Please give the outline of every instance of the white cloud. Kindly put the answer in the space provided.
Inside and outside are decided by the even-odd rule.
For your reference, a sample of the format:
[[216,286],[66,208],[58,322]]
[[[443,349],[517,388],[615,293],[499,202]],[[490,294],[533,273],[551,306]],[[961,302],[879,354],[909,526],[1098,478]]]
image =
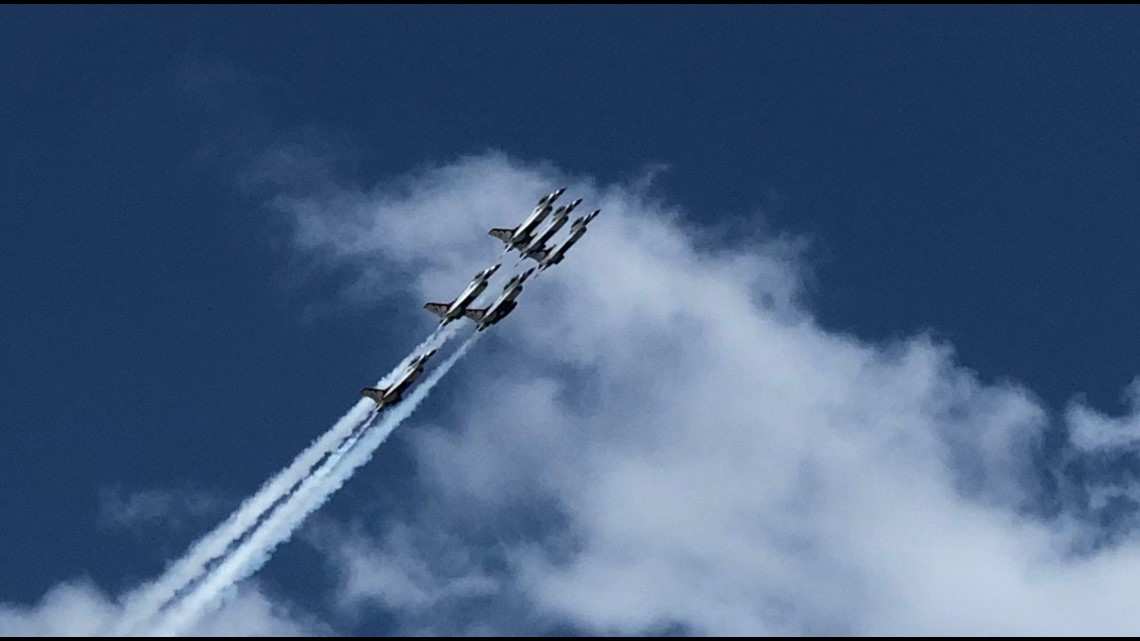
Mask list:
[[[339,555],[347,601],[372,601],[400,617],[404,610],[462,613],[461,630],[544,631],[565,623],[587,632],[633,633],[677,629],[703,634],[802,633],[952,634],[1136,633],[1128,601],[1140,574],[1140,547],[1128,540],[1078,556],[1070,552],[1098,526],[1065,511],[1048,519],[1032,509],[1044,470],[1033,467],[1051,416],[1033,394],[1015,384],[986,381],[956,362],[951,346],[922,333],[882,345],[819,328],[802,299],[802,242],[787,238],[708,238],[701,225],[642,186],[603,185],[489,154],[418,172],[369,192],[344,188],[280,197],[274,203],[294,220],[298,248],[360,275],[349,291],[415,303],[452,296],[502,249],[485,231],[520,221],[538,196],[561,184],[603,212],[565,262],[527,285],[519,308],[476,352],[446,426],[413,428],[421,489],[434,506]],[[1081,443],[1132,444],[1135,419],[1106,419],[1078,404],[1068,414]],[[501,600],[475,590],[467,609],[439,599],[449,581],[480,575],[498,583]],[[471,548],[466,565],[438,563],[442,550],[457,545]],[[441,542],[439,530],[460,533]]]
[[224,507],[215,497],[206,492],[195,490],[181,490],[149,489],[126,493],[120,486],[102,488],[99,492],[99,504],[98,519],[102,527],[153,533],[155,528],[174,530],[182,529],[187,523],[219,514]]
[[284,605],[280,598],[272,598],[264,594],[255,585],[239,589],[237,596],[211,616],[204,619],[188,632],[187,636],[272,636],[277,637],[294,636],[327,636],[332,632],[325,624],[295,607]]
[[[0,636],[95,636],[107,633],[122,614],[117,603],[87,581],[64,582],[49,591],[38,604],[24,606],[0,603]],[[214,616],[202,622],[190,632],[194,636],[282,636],[325,635],[329,633],[328,627],[308,615],[268,598],[254,584],[246,586]]]
[[1120,417],[1110,417],[1081,402],[1071,402],[1067,412],[1067,421],[1072,427],[1072,440],[1075,445],[1085,451],[1102,451],[1118,449],[1136,445],[1140,440],[1140,377],[1136,377],[1127,388],[1123,396],[1129,407],[1130,414]]
[[323,541],[323,545],[335,551],[337,564],[343,573],[338,599],[342,610],[351,611],[363,603],[377,602],[385,607],[409,615],[426,611],[444,600],[451,599],[484,596],[496,592],[495,581],[489,577],[466,573],[470,566],[461,546],[456,549],[459,557],[450,562],[463,573],[452,576],[441,576],[437,574],[444,564],[438,558],[431,566],[419,556],[414,537],[423,535],[403,527],[395,527],[388,533],[382,546],[376,546],[372,540],[361,533],[341,533]]
[[50,590],[36,606],[21,606],[9,604],[0,604],[0,636],[89,636],[108,628],[117,613],[117,607],[89,583],[84,582],[63,583]]

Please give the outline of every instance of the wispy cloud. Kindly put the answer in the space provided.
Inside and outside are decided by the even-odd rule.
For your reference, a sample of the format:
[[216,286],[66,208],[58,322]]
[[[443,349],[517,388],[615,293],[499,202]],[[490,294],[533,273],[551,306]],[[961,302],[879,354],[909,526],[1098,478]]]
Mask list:
[[[107,633],[123,614],[117,602],[88,582],[78,581],[61,584],[52,589],[37,604],[24,606],[0,604],[0,635],[16,637],[71,636],[92,636]],[[296,605],[284,603],[278,598],[269,598],[254,585],[245,585],[225,607],[209,620],[201,622],[190,632],[196,636],[306,636],[331,634],[330,629]]]
[[103,528],[141,532],[153,532],[155,527],[175,531],[182,530],[191,522],[196,523],[207,517],[216,516],[223,508],[223,502],[213,495],[205,491],[189,489],[180,490],[150,489],[129,492],[118,486],[102,488],[99,492],[99,521]]
[[[987,380],[959,362],[950,343],[923,332],[882,344],[822,329],[803,300],[802,240],[756,236],[711,242],[696,216],[665,203],[650,185],[605,185],[489,154],[418,172],[372,190],[342,188],[281,198],[274,204],[295,223],[297,248],[336,266],[359,267],[354,285],[380,296],[431,298],[479,267],[492,243],[487,228],[515,224],[541,194],[562,183],[604,212],[566,261],[529,285],[517,312],[497,330],[444,426],[414,431],[421,489],[434,506],[388,523],[354,559],[392,559],[393,566],[354,565],[342,593],[373,598],[399,620],[409,603],[423,603],[426,567],[441,581],[469,573],[435,563],[443,551],[434,531],[464,532],[458,544],[472,547],[470,575],[492,566],[502,599],[474,597],[483,607],[436,602],[436,619],[451,614],[460,630],[549,631],[564,626],[589,632],[685,630],[706,634],[791,633],[1106,633],[1135,631],[1125,597],[1140,560],[1140,548],[1127,539],[1088,550],[1079,545],[1105,527],[1087,511],[1086,496],[1048,490],[1050,479],[1077,486],[1083,481],[1044,461],[1078,458],[1091,442],[1114,449],[1131,443],[1131,419],[1094,423],[1097,413],[1079,406],[1060,416],[1017,383]],[[1056,425],[1075,434],[1063,457],[1047,456],[1046,432]],[[394,291],[382,274],[402,269],[414,275]],[[1041,509],[1042,495],[1058,509]]]
[[1118,450],[1122,448],[1133,448],[1140,443],[1140,376],[1126,388],[1123,397],[1128,407],[1128,413],[1118,417],[1111,417],[1079,401],[1075,401],[1068,407],[1066,419],[1072,428],[1072,441],[1077,447],[1089,452]]

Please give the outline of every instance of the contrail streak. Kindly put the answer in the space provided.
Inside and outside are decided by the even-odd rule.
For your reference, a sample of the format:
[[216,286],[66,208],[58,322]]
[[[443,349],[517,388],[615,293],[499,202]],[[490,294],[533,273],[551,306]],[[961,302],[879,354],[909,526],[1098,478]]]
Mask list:
[[369,461],[377,448],[404,420],[410,416],[435,385],[476,342],[479,334],[473,334],[404,400],[381,415],[378,421],[344,443],[290,495],[231,553],[194,589],[171,607],[153,632],[158,635],[176,635],[194,623],[198,618],[217,607],[235,584],[253,574],[267,562],[277,545],[287,540],[308,515],[320,507],[351,477],[355,470]]
[[[298,455],[291,464],[262,485],[258,492],[246,500],[219,526],[193,544],[186,554],[168,568],[163,575],[128,598],[123,617],[110,633],[116,636],[130,634],[138,627],[152,618],[204,573],[211,562],[223,554],[299,483],[309,476],[312,468],[332,453],[372,413],[373,401],[361,399],[329,429]],[[453,325],[436,329],[399,364],[379,381],[377,386],[382,387],[403,370],[415,356],[429,349],[440,347],[456,333]]]

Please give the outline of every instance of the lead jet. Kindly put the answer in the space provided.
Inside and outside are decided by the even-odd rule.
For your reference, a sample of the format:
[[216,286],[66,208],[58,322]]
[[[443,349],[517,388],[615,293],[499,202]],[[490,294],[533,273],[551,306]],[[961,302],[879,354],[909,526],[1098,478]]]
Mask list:
[[377,405],[377,411],[400,402],[403,394],[423,373],[425,363],[438,351],[434,349],[414,358],[405,369],[403,373],[389,386],[385,388],[366,387],[362,389],[361,395],[374,401]]
[[[551,212],[554,201],[563,194],[566,188],[564,187],[540,199],[538,204],[529,216],[519,225],[513,229],[501,228],[490,229],[489,234],[500,240],[506,245],[507,251],[514,249],[522,250],[532,243],[534,236],[534,231]],[[569,209],[575,207],[580,200],[573,202]]]
[[497,323],[513,311],[517,306],[515,300],[522,291],[525,280],[534,272],[534,267],[524,272],[511,278],[496,301],[486,308],[482,309],[469,309],[464,312],[465,316],[477,323],[477,331],[481,331]]
[[441,326],[460,318],[469,305],[474,302],[487,287],[488,279],[500,268],[501,262],[496,264],[476,274],[471,282],[463,292],[450,303],[440,303],[430,302],[424,305],[424,308],[441,318]]
[[538,262],[538,270],[542,271],[551,266],[560,263],[569,249],[586,233],[588,224],[600,213],[600,208],[587,216],[578,218],[571,226],[571,232],[569,237],[553,251],[544,249],[533,252],[528,252],[529,256]]

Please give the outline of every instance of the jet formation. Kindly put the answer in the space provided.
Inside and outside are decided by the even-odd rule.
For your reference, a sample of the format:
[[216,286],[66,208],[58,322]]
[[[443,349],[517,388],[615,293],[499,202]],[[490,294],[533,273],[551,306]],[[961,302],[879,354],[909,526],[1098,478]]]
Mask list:
[[[571,225],[568,237],[558,245],[550,244],[555,235],[564,227],[574,209],[583,201],[579,198],[567,204],[555,207],[555,202],[567,191],[564,187],[542,197],[529,215],[515,228],[493,228],[488,233],[505,244],[505,253],[515,250],[520,254],[520,260],[533,260],[537,265],[511,277],[495,300],[484,308],[471,307],[487,288],[491,278],[502,266],[499,262],[477,273],[464,290],[449,303],[429,302],[423,307],[440,318],[440,328],[452,322],[465,318],[473,322],[477,331],[481,332],[497,323],[510,314],[518,305],[516,300],[523,290],[523,284],[533,275],[561,262],[570,248],[586,233],[588,224],[600,213],[600,209],[576,219]],[[377,412],[401,401],[404,393],[423,373],[425,364],[437,351],[433,349],[415,357],[393,383],[385,388],[365,387],[360,393],[375,402]],[[538,229],[549,219],[545,228]]]

